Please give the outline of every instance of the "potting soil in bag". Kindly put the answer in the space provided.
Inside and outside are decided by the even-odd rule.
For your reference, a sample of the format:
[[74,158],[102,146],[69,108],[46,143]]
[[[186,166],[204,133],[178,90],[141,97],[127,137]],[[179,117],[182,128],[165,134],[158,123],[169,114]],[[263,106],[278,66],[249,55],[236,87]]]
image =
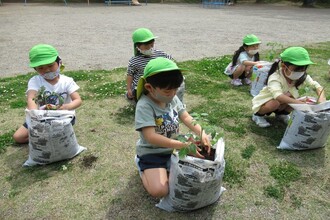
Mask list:
[[200,159],[195,157],[187,156],[183,159],[179,159],[177,152],[171,155],[171,164],[169,180],[169,193],[166,197],[162,198],[156,206],[167,211],[172,212],[177,211],[182,212],[194,210],[201,208],[214,203],[220,198],[221,193],[225,190],[222,186],[222,180],[225,168],[224,151],[224,140],[220,138],[216,145],[215,158],[213,161],[204,159]]
[[319,148],[324,147],[328,139],[330,132],[330,101],[328,101],[317,105],[299,104],[290,104],[294,109],[291,114],[291,118],[279,146],[277,147],[278,149],[299,150],[305,150]]
[[272,63],[265,61],[260,61],[260,63],[254,66],[253,65],[252,81],[250,90],[250,94],[253,96],[255,96],[259,94],[259,93],[266,84],[268,73],[272,65]]
[[81,152],[86,149],[78,144],[76,138],[71,122],[74,117],[74,112],[65,110],[26,110],[26,121],[28,125],[29,135],[29,158],[22,166],[31,166],[39,164],[42,165],[74,157]]

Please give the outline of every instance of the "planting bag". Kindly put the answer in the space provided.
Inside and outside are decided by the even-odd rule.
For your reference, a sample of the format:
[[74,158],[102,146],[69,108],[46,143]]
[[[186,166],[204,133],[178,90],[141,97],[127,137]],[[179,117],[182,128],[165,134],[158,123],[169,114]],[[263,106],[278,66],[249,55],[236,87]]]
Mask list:
[[42,165],[74,157],[81,152],[86,149],[78,144],[76,138],[71,122],[74,117],[74,112],[65,110],[25,110],[26,114],[26,121],[28,125],[29,135],[29,156],[27,161],[22,165],[25,166]]
[[216,202],[220,197],[221,193],[225,190],[222,186],[222,180],[225,168],[224,151],[224,140],[221,138],[216,144],[215,158],[214,161],[188,156],[180,160],[177,153],[172,154],[171,159],[171,165],[169,179],[169,193],[166,197],[162,198],[156,206],[169,212],[177,211],[182,212],[189,211],[201,208]]
[[283,137],[277,149],[300,150],[305,150],[319,148],[324,147],[328,139],[330,132],[330,101],[328,101],[323,103],[315,105],[301,104],[290,104],[294,109],[291,114],[291,118],[289,122]]
[[253,65],[252,81],[250,90],[250,94],[253,96],[255,96],[259,94],[259,93],[266,84],[268,73],[272,65],[272,63],[265,61],[260,61],[260,63],[254,66]]

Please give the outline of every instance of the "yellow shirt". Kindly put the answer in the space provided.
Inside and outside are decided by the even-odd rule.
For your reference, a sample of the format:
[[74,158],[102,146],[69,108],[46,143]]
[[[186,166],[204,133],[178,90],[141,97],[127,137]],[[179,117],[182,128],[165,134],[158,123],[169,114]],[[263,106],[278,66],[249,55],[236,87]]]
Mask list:
[[[288,84],[285,78],[282,73],[282,69],[270,75],[269,77],[267,85],[260,91],[258,95],[255,96],[252,100],[252,109],[253,113],[254,113],[258,112],[261,106],[267,102],[273,99],[276,99],[279,95],[284,94],[288,92],[296,99],[300,97],[298,91],[294,85],[294,82],[292,85]],[[315,89],[321,87],[319,83],[315,81],[308,75],[307,75],[306,79],[303,84],[306,84],[312,87],[315,87]]]

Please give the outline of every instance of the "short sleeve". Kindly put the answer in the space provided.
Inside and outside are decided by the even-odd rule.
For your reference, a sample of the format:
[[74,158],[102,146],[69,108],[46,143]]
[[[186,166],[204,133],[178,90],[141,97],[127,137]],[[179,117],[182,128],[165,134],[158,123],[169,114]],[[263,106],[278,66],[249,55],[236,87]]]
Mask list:
[[28,83],[28,87],[26,93],[26,95],[28,91],[31,90],[37,91],[39,90],[41,86],[41,82],[38,76],[33,76],[29,81]]
[[283,91],[281,83],[277,76],[277,74],[274,74],[269,77],[267,85],[268,85],[268,88],[270,92],[271,93],[273,98],[276,99],[278,96],[283,94]]
[[241,52],[238,58],[239,63],[241,64],[245,61],[249,60],[249,58],[246,52],[242,52],[242,54]]
[[71,93],[75,92],[80,88],[73,79],[74,78],[69,78],[68,82],[67,87],[68,94],[73,94]]
[[135,128],[138,132],[139,131],[144,127],[156,126],[153,109],[151,105],[145,102],[141,98],[137,104],[135,114]]

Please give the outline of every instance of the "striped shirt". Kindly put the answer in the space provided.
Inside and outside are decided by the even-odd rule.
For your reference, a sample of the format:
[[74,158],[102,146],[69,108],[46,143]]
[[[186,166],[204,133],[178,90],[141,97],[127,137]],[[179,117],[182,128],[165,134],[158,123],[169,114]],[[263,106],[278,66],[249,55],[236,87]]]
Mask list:
[[138,81],[142,75],[143,76],[145,66],[146,66],[149,61],[158,57],[164,57],[170,59],[172,59],[171,55],[169,55],[162,51],[158,50],[154,50],[151,56],[147,56],[140,54],[131,58],[129,61],[127,72],[127,75],[133,77],[132,88],[132,89],[136,89],[138,82]]

